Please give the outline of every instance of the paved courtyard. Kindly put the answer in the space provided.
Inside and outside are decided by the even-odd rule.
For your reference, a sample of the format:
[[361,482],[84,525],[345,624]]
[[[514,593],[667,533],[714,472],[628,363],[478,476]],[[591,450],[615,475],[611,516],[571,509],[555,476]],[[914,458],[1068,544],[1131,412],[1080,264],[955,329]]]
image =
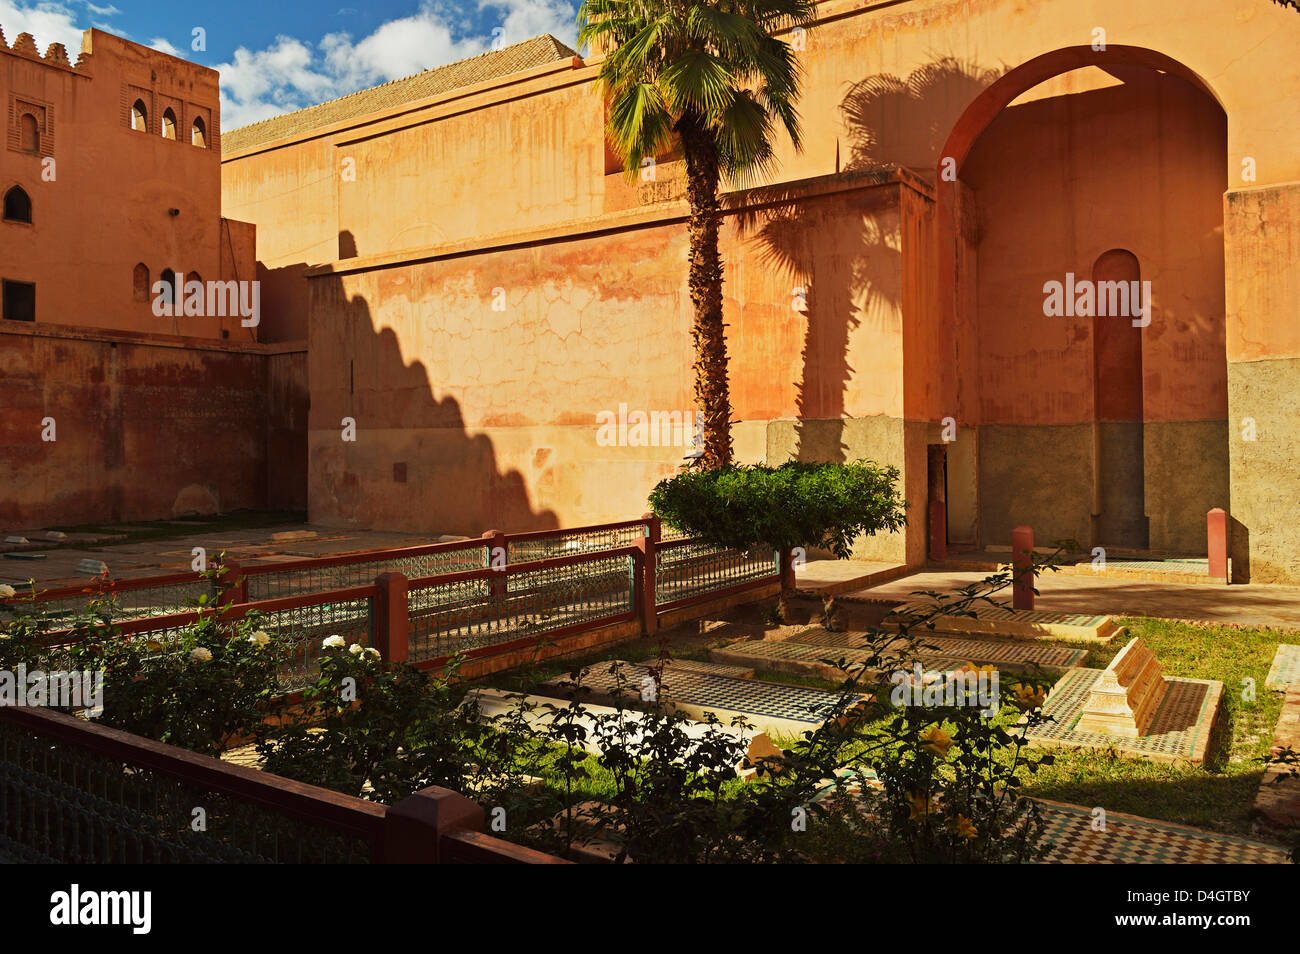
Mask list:
[[6,548],[0,555],[0,583],[16,585],[32,579],[48,586],[72,585],[86,580],[89,575],[79,570],[79,562],[89,559],[106,564],[113,579],[128,579],[191,571],[194,547],[203,547],[210,560],[222,552],[248,566],[377,549],[411,546],[439,542],[441,537],[394,532],[325,527],[306,524],[282,524],[253,529],[228,529],[218,522],[205,525],[194,522],[194,531],[161,539],[133,539],[133,527],[106,527],[103,533],[72,534],[60,545],[42,546],[34,535],[30,545]]
[[[1078,573],[1047,573],[1039,576],[1035,609],[1051,612],[1148,616],[1294,628],[1300,628],[1300,587],[1248,584],[1229,585],[1156,582]],[[905,601],[913,600],[917,591],[951,592],[987,577],[991,571],[927,570],[848,592],[848,596]],[[995,596],[1010,603],[1010,587]]]

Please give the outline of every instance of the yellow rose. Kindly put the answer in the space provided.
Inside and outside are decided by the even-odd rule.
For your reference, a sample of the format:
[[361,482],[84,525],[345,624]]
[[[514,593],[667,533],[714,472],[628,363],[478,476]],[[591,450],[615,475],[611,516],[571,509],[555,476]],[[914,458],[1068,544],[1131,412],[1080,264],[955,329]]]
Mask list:
[[909,820],[915,822],[924,820],[928,815],[937,813],[937,807],[933,799],[920,792],[915,792],[910,794],[908,799],[910,808],[909,815]]
[[928,728],[918,736],[924,749],[944,759],[952,743],[952,738],[950,734],[944,731],[936,724]]
[[950,825],[957,837],[967,840],[975,838],[978,834],[978,830],[971,820],[960,814],[958,814],[955,819],[951,820]]
[[1046,691],[1040,687],[1018,682],[1012,688],[1016,702],[1028,709],[1036,709],[1042,706],[1046,698]]

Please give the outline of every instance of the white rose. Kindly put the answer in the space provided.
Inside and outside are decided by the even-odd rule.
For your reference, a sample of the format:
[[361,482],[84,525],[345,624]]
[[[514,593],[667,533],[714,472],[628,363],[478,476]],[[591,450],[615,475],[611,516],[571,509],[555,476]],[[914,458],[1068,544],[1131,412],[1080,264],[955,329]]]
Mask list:
[[211,661],[213,657],[211,651],[203,647],[197,647],[190,652],[189,657],[192,662],[204,663]]
[[338,635],[333,635],[322,641],[322,648],[330,649],[335,648],[340,648],[344,647],[345,643],[344,639]]
[[13,597],[17,594],[14,588],[5,584],[0,584],[0,599],[8,599]]
[[270,641],[269,635],[263,630],[259,629],[249,636],[248,641],[255,644],[260,648],[266,646]]
[[363,647],[358,643],[353,643],[349,648],[349,653],[352,655],[359,655],[363,651]]
[[372,647],[366,649],[365,652],[366,657],[372,659],[380,659],[382,654],[376,649]]

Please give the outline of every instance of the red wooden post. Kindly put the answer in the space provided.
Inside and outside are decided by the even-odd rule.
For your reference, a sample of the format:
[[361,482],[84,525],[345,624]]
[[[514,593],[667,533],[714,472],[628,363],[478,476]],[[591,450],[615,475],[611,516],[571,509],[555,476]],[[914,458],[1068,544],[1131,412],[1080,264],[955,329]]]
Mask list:
[[490,530],[481,534],[487,547],[487,567],[500,571],[498,576],[492,578],[489,585],[491,595],[496,596],[505,595],[507,588],[504,570],[508,563],[508,549],[505,532],[498,530]]
[[1028,526],[1020,526],[1013,529],[1012,535],[1013,563],[1013,608],[1019,610],[1032,610],[1034,606],[1034,574],[1032,568],[1032,552],[1034,547],[1033,530]]
[[374,645],[385,661],[402,662],[409,660],[409,623],[408,580],[403,574],[392,572],[382,572],[376,578],[377,594],[374,605]]
[[219,590],[217,598],[217,604],[223,606],[248,602],[248,582],[247,578],[238,562],[227,562],[222,565],[225,572],[219,577]]
[[930,559],[937,562],[946,561],[947,555],[946,501],[940,500],[931,500],[929,507],[929,547]]
[[656,551],[661,535],[661,519],[651,514],[647,514],[642,518],[646,520],[645,533],[634,544],[640,553],[637,562],[636,599],[639,606],[643,629],[646,634],[652,634],[657,631],[656,587],[657,574],[656,570],[657,562]]
[[441,837],[454,831],[482,831],[484,826],[484,812],[481,806],[460,794],[444,788],[434,786],[419,791],[388,808],[384,822],[382,862],[396,864],[417,864],[440,863]]
[[1207,512],[1208,568],[1210,577],[1228,582],[1229,576],[1228,551],[1228,515],[1223,508],[1214,508]]

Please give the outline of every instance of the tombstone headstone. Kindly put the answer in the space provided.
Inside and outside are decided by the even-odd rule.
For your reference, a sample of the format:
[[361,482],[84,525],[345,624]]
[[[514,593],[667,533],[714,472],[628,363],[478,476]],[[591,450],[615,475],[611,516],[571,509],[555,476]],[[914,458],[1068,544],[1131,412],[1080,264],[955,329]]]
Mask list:
[[1075,729],[1080,732],[1094,732],[1128,738],[1138,738],[1145,735],[1165,693],[1166,681],[1152,651],[1135,636],[1112,661],[1092,688]]

